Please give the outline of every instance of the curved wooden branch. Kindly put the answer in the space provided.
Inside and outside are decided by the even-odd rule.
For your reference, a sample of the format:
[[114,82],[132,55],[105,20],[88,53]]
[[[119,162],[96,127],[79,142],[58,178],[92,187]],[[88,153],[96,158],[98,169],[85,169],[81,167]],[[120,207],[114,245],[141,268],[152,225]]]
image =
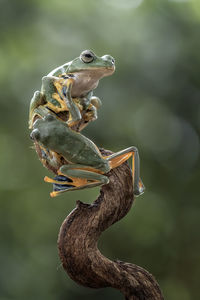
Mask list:
[[[124,164],[108,173],[110,181],[109,184],[102,187],[98,199],[92,204],[85,204],[77,200],[77,206],[64,221],[60,229],[58,240],[58,244],[59,254],[64,268],[70,277],[76,282],[84,286],[93,288],[112,287],[120,290],[127,300],[164,300],[158,284],[152,275],[144,269],[136,265],[119,261],[111,261],[101,254],[97,247],[97,243],[101,233],[114,223],[118,221],[127,214],[131,207],[133,202],[133,192],[131,170],[125,162]],[[104,151],[107,156],[110,152]]]

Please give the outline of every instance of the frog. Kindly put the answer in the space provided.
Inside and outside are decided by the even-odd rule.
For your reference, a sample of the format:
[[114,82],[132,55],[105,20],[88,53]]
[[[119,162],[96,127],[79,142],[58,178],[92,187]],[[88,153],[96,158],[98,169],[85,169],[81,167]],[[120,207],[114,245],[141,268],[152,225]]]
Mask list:
[[[115,70],[115,59],[110,55],[104,55],[100,57],[90,50],[83,50],[79,57],[58,67],[42,78],[42,86],[40,91],[36,91],[34,94],[30,104],[29,117],[29,128],[32,129],[35,121],[44,117],[50,113],[59,120],[68,124],[70,128],[78,132],[82,130],[92,121],[97,120],[97,110],[101,105],[101,100],[97,97],[93,95],[93,91],[98,85],[100,79],[106,76],[112,75]],[[66,162],[63,157],[34,140],[34,147],[38,155],[40,160],[44,167],[56,174],[57,170]]]
[[108,184],[109,180],[106,174],[112,169],[117,167],[132,157],[132,175],[133,181],[134,193],[137,197],[144,192],[144,186],[140,178],[140,163],[138,149],[134,146],[125,149],[107,156],[103,156],[96,145],[89,139],[83,135],[71,129],[69,125],[65,122],[62,122],[50,113],[48,115],[38,120],[34,123],[32,132],[31,133],[31,138],[43,147],[52,151],[57,154],[60,160],[61,164],[55,171],[56,175],[54,179],[45,176],[44,181],[53,184],[53,190],[50,194],[51,198],[57,196],[64,192],[94,187]]
[[101,57],[97,56],[92,50],[85,50],[81,52],[80,56],[56,68],[42,78],[42,82],[41,91],[36,91],[34,94],[30,104],[29,117],[29,128],[31,129],[35,120],[39,117],[43,117],[50,113],[54,113],[57,117],[66,122],[71,127],[80,124],[74,128],[78,131],[82,130],[89,122],[97,119],[97,110],[101,105],[101,100],[97,97],[93,95],[93,90],[99,85],[99,80],[104,77],[112,75],[115,70],[115,59],[110,55],[104,55]]

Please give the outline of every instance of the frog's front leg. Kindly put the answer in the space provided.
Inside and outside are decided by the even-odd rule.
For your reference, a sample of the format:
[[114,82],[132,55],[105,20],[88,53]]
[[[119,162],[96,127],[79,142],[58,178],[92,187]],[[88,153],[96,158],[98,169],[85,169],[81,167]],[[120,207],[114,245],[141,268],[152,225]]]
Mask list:
[[50,195],[53,197],[57,196],[59,194],[67,191],[76,190],[95,187],[101,185],[107,184],[110,182],[109,181],[108,177],[104,175],[99,173],[99,170],[93,169],[90,167],[78,164],[71,164],[67,165],[64,165],[59,169],[58,174],[54,179],[48,178],[50,177],[45,176],[44,181],[46,182],[53,183],[53,191]]
[[[53,76],[46,76],[42,78],[42,90],[45,95],[48,102],[51,103],[52,99],[52,95],[55,95],[56,91],[58,93],[60,98],[65,102],[66,106],[69,111],[71,115],[71,118],[70,123],[75,123],[81,120],[81,114],[79,109],[72,99],[71,95],[71,91],[74,80],[71,78],[66,79],[63,83],[63,79]],[[59,104],[62,106],[62,103]],[[59,101],[58,99],[55,100]]]
[[88,122],[91,121],[93,121],[97,119],[97,111],[102,104],[101,100],[97,97],[92,95],[91,91],[87,96],[82,99],[81,103],[85,112],[83,116],[84,120]]
[[80,111],[77,106],[72,99],[71,92],[74,81],[74,79],[72,78],[68,78],[66,81],[66,85],[63,85],[62,90],[62,96],[64,99],[71,115],[71,120],[67,122],[69,126],[70,125],[71,126],[75,124],[79,121],[80,121],[82,117]]

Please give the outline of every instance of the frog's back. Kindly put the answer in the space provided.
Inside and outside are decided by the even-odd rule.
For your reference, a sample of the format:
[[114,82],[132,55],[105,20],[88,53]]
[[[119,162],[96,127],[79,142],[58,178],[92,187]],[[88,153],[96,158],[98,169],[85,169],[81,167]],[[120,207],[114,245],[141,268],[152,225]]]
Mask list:
[[56,68],[50,72],[47,76],[58,76],[62,74],[66,73],[67,70],[69,65],[70,65],[71,62],[68,62]]
[[[39,125],[43,128],[42,132],[44,133],[44,139],[40,134],[40,139],[42,143],[45,143],[45,146],[49,149],[51,149],[62,156],[68,161],[75,164],[87,165],[89,160],[90,166],[96,167],[102,164],[104,161],[99,150],[95,144],[91,140],[86,137],[75,131],[70,129],[66,123],[60,122],[55,118],[50,121],[46,120],[41,121]],[[52,137],[52,131],[54,134]]]

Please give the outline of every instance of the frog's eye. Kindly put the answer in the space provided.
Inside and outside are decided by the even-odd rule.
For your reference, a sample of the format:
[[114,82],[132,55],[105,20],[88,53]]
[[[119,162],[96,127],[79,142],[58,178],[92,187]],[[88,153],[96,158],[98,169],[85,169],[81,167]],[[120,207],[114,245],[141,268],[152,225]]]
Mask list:
[[89,63],[93,61],[95,57],[94,53],[93,52],[89,50],[86,50],[82,52],[80,56],[80,59],[85,63]]

